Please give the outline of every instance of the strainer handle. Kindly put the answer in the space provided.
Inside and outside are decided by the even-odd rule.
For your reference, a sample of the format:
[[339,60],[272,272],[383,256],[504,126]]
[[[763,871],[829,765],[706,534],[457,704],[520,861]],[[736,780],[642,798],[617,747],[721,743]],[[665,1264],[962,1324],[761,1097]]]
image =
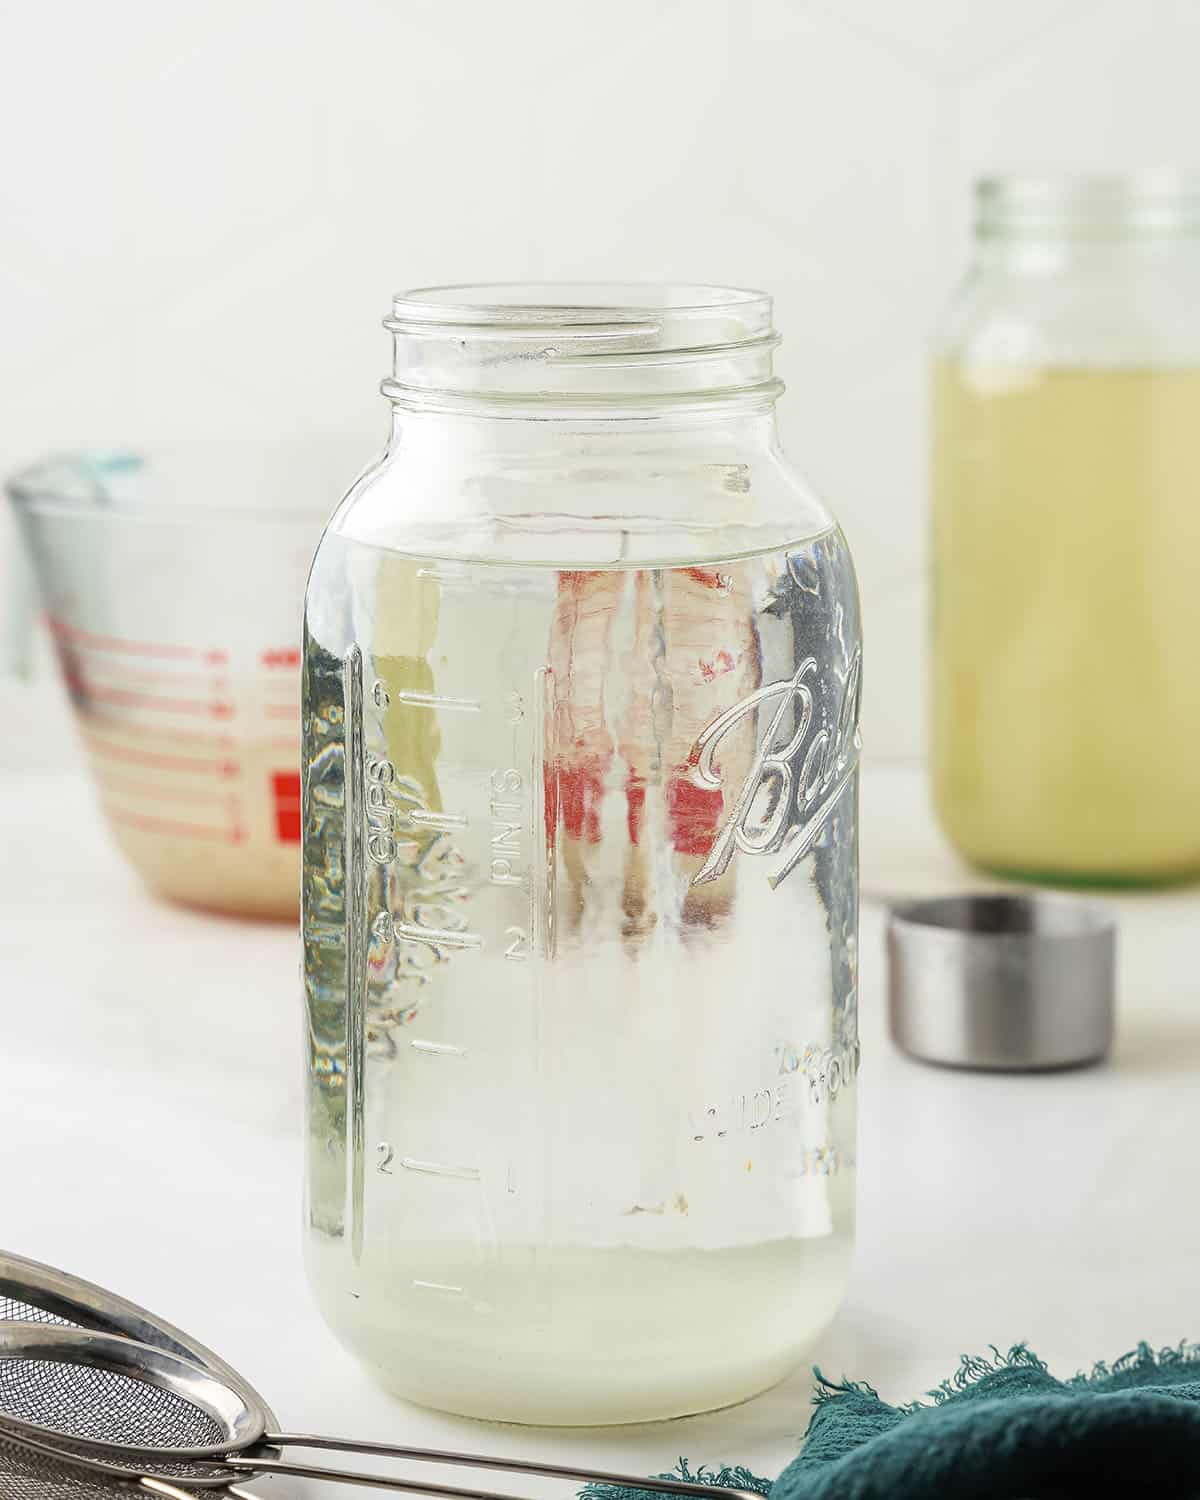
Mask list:
[[[271,1448],[301,1447],[480,1468],[608,1485],[631,1490],[692,1497],[696,1500],[763,1500],[759,1492],[679,1480],[623,1474],[568,1465],[296,1434],[268,1434],[262,1441]],[[441,1500],[519,1500],[510,1494],[463,1486],[449,1486],[427,1481],[322,1467],[285,1460],[229,1455],[223,1461],[228,1467],[257,1473],[326,1480],[437,1497]]]
[[[194,1497],[162,1480],[148,1476],[136,1481],[135,1485],[129,1487],[143,1490],[155,1496],[162,1497],[166,1500],[194,1500]],[[237,1488],[232,1488],[227,1492],[232,1496],[237,1496]],[[251,1500],[248,1496],[242,1495],[239,1500]]]

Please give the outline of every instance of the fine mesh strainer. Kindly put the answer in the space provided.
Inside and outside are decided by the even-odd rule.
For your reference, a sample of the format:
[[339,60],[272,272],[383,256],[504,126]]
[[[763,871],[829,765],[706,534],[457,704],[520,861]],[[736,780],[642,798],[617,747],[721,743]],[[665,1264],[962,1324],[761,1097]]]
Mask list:
[[[273,1431],[270,1412],[244,1380],[229,1379],[170,1350],[111,1333],[43,1322],[0,1322],[0,1444],[23,1453],[34,1470],[43,1461],[51,1478],[61,1468],[86,1471],[102,1483],[150,1478],[183,1484],[190,1490],[223,1488],[235,1477],[270,1473],[378,1487],[454,1500],[515,1500],[490,1490],[292,1462],[276,1456],[281,1448],[300,1447],[574,1480],[711,1500],[712,1487],[684,1481],[617,1474],[572,1466]],[[748,1492],[731,1490],[726,1500],[758,1500]],[[85,1500],[65,1491],[62,1500]]]
[[259,1393],[215,1353],[183,1331],[139,1305],[90,1282],[37,1261],[0,1251],[0,1323],[17,1320],[117,1334],[170,1352],[214,1373],[225,1383],[265,1410],[269,1426],[278,1423]]
[[74,1462],[49,1450],[39,1451],[0,1436],[0,1500],[127,1500],[139,1496],[144,1500],[154,1496],[168,1500],[196,1500],[193,1496],[160,1479],[145,1477],[135,1480],[111,1476],[79,1461]]
[[[0,1250],[0,1324],[18,1320],[50,1326],[76,1328],[117,1334],[175,1353],[212,1372],[233,1389],[244,1394],[266,1413],[270,1425],[276,1425],[273,1413],[241,1376],[210,1350],[173,1325],[144,1308],[91,1282],[36,1261]],[[47,1456],[34,1455],[9,1443],[0,1443],[0,1500],[109,1500],[139,1486],[77,1465],[55,1465]],[[192,1500],[158,1481],[147,1481],[142,1488]],[[229,1500],[254,1500],[250,1495],[234,1486],[227,1475]]]

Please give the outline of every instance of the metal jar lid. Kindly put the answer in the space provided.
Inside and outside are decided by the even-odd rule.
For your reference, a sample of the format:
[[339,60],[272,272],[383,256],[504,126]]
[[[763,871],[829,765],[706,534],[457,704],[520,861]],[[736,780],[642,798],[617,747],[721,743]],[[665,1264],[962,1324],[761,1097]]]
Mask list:
[[1112,1043],[1114,1006],[1115,924],[1107,909],[1094,903],[1038,893],[963,895],[903,903],[892,908],[888,930],[890,1031],[897,1045],[912,1056],[938,1064],[981,1069],[1026,1070],[1061,1068],[1095,1061],[1106,1055]]

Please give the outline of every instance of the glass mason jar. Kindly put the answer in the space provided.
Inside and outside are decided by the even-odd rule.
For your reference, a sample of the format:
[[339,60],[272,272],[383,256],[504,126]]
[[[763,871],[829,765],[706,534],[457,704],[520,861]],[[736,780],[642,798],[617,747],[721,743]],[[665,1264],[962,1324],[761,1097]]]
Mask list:
[[1195,576],[1200,547],[1200,182],[1152,172],[1122,179],[1007,178],[978,185],[975,262],[949,313],[939,344],[935,380],[934,498],[933,775],[936,802],[946,832],[969,859],[998,871],[1052,880],[1132,882],[1164,880],[1200,871],[1200,669],[1200,593]]
[[328,1323],[380,1380],[404,1398],[478,1417],[545,1423],[605,1423],[666,1417],[732,1403],[780,1379],[831,1317],[842,1292],[852,1236],[855,1110],[859,613],[852,565],[839,529],[785,461],[776,436],[770,299],[712,287],[484,286],[422,290],[395,301],[392,440],[331,520],[310,575],[304,644],[303,922],[309,1038],[307,1249],[311,1277]]

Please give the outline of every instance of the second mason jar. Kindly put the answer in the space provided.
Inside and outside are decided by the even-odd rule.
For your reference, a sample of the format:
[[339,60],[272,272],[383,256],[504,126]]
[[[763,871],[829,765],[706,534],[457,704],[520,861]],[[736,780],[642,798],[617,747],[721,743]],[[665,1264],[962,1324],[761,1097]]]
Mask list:
[[1200,610],[1195,558],[1200,554],[1200,183],[1166,171],[1108,178],[1020,176],[984,181],[977,190],[975,259],[941,332],[935,379],[934,510],[933,768],[937,807],[950,838],[975,862],[1004,873],[1078,882],[1156,882],[1200,873],[1200,675],[1196,663]]
[[421,290],[394,303],[393,437],[332,520],[311,571],[305,630],[303,923],[309,1044],[307,1257],[322,1311],[339,1336],[393,1392],[423,1403],[484,1418],[577,1425],[655,1419],[731,1404],[781,1379],[834,1314],[851,1248],[855,1154],[859,610],[852,566],[841,532],[784,459],[776,436],[771,299],[716,287],[481,287]]

